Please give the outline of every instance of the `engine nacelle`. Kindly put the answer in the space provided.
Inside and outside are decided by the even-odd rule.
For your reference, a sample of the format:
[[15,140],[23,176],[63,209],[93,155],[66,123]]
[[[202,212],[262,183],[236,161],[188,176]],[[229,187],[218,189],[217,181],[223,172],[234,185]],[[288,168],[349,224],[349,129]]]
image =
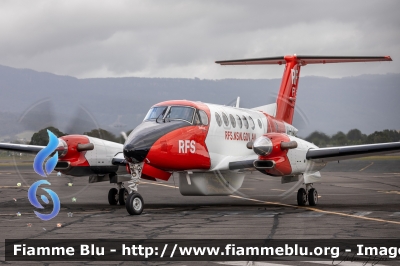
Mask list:
[[254,167],[262,173],[274,176],[283,176],[296,175],[307,172],[309,173],[318,171],[324,167],[324,163],[309,162],[306,158],[307,150],[318,147],[313,144],[301,139],[281,133],[268,133],[256,139],[252,144],[252,148],[259,157],[254,163]]
[[57,149],[59,153],[59,160],[54,170],[73,176],[84,176],[96,174],[116,173],[119,169],[119,165],[112,165],[112,160],[117,153],[122,151],[122,144],[107,141],[83,135],[68,135],[59,138],[59,145]]
[[274,176],[281,176],[288,175],[292,174],[292,168],[289,160],[287,155],[288,149],[282,149],[281,143],[287,143],[292,142],[288,135],[280,133],[268,133],[256,139],[253,144],[253,149],[255,153],[259,155],[259,159],[254,162],[254,167],[262,173]]

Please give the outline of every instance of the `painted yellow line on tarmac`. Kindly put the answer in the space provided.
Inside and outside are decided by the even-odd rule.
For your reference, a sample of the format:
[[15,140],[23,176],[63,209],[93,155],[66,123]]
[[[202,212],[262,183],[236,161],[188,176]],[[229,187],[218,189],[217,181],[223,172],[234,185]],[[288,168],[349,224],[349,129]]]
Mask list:
[[[272,189],[270,190],[276,191],[280,191],[285,192],[287,190],[277,189]],[[297,192],[296,191],[296,193],[297,193]]]
[[382,173],[385,175],[400,175],[400,173]]
[[277,202],[271,202],[248,198],[243,197],[234,195],[230,195],[230,197],[232,197],[240,199],[248,200],[256,202],[274,205],[281,206],[296,208],[299,208],[313,211],[321,213],[336,215],[341,216],[354,218],[372,221],[379,222],[395,224],[400,225],[400,222],[375,218],[360,216],[342,213],[339,212],[327,211],[322,210],[311,207],[299,206],[287,204],[285,204]]
[[157,183],[147,182],[142,181],[139,183],[144,184],[150,184],[155,185],[168,187],[173,188],[177,188],[174,186],[172,186],[164,184]]
[[[400,222],[375,218],[360,216],[343,213],[330,211],[326,211],[314,208],[313,207],[299,206],[281,203],[279,202],[271,202],[265,201],[249,198],[247,198],[235,195],[230,195],[229,197],[235,198],[252,201],[260,203],[268,204],[287,207],[304,209],[307,210],[328,214],[341,216],[354,218],[372,221],[378,222],[395,224],[400,225]],[[163,184],[159,184],[151,182],[142,182],[140,183],[150,184],[168,187],[171,188],[176,188],[176,187],[168,185]]]
[[0,188],[28,188],[31,186],[0,186]]
[[372,163],[367,166],[359,170],[360,172],[366,169],[374,164],[374,162],[370,162]]
[[377,191],[381,193],[392,194],[400,194],[400,191]]

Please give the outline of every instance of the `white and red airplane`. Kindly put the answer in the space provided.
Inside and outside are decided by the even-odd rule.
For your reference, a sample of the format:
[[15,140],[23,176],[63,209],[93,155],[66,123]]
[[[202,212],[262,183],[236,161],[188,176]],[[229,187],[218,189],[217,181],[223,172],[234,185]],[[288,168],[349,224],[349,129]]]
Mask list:
[[[140,179],[159,180],[167,181],[174,172],[179,176],[179,188],[182,195],[196,195],[209,196],[233,194],[241,187],[246,174],[246,169],[256,169],[264,174],[282,178],[282,183],[297,181],[303,175],[305,188],[299,188],[297,195],[297,205],[317,205],[318,195],[312,184],[321,180],[320,170],[330,161],[334,161],[400,151],[400,142],[327,148],[319,148],[313,144],[296,137],[297,130],[292,124],[295,107],[301,67],[310,64],[318,64],[350,62],[393,61],[389,56],[312,56],[286,55],[288,56],[222,61],[215,62],[222,65],[274,64],[285,65],[284,73],[276,103],[249,109],[239,108],[239,99],[235,107],[225,106],[185,100],[175,100],[158,103],[151,108],[141,124],[132,131],[126,140],[124,145],[82,135],[71,135],[60,137],[58,146],[59,160],[55,169],[66,175],[77,176],[89,176],[89,182],[109,181],[118,185],[118,189],[111,188],[108,195],[109,204],[125,204],[129,215],[141,214],[144,206],[143,198],[137,191]],[[0,143],[0,149],[36,153],[45,147],[39,146]]]

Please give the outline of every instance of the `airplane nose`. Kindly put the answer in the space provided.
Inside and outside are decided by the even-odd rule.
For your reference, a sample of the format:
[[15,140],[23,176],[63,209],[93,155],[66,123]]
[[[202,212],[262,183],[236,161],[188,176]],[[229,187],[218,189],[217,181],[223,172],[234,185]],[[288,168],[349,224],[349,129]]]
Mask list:
[[179,128],[185,127],[190,125],[189,123],[181,121],[172,121],[167,123],[144,122],[137,127],[132,131],[127,140],[123,148],[123,152],[125,157],[129,162],[134,163],[139,163],[144,161],[153,145],[157,140],[166,134],[175,130]]
[[127,157],[129,161],[129,159],[134,163],[138,163],[143,162],[147,155],[151,147],[151,146],[144,145],[144,146],[139,145],[130,143],[131,144],[128,144],[124,147],[123,152],[126,159]]

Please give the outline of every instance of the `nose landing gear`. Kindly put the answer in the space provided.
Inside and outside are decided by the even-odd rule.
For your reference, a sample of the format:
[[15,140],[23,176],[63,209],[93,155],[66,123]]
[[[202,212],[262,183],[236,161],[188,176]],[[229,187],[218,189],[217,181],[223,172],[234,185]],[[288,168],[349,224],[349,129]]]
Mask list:
[[142,213],[144,206],[144,202],[142,196],[137,192],[138,190],[138,186],[140,182],[141,172],[142,174],[143,163],[139,163],[137,164],[129,164],[129,165],[131,172],[131,181],[129,181],[130,185],[128,186],[130,191],[129,190],[129,195],[127,196],[125,204],[127,211],[130,215],[139,215]]
[[314,188],[312,188],[312,184],[306,184],[306,188],[301,188],[298,190],[297,197],[297,202],[299,206],[305,206],[308,200],[309,205],[312,206],[316,206],[318,201],[318,194],[316,189]]

